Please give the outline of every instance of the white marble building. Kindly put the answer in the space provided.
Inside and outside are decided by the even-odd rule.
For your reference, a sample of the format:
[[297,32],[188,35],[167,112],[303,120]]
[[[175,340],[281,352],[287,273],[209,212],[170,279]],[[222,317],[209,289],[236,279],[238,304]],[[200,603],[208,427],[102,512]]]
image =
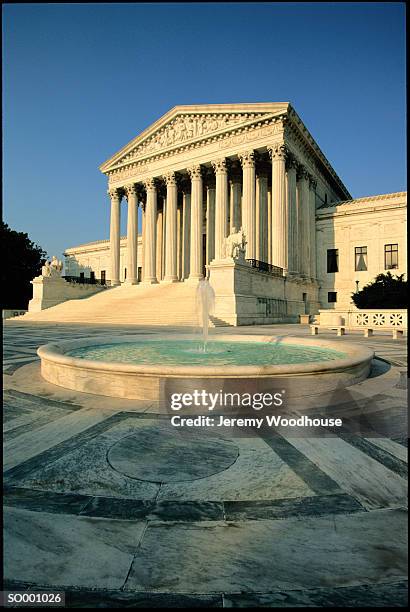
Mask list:
[[[100,167],[107,177],[111,208],[110,239],[70,248],[65,251],[65,275],[94,277],[112,285],[142,285],[180,283],[195,284],[207,273],[216,292],[218,317],[235,324],[295,319],[301,312],[315,313],[318,309],[349,304],[352,291],[389,267],[395,274],[405,272],[405,233],[406,193],[390,194],[354,200],[290,104],[285,103],[177,106],[144,131]],[[229,262],[223,257],[224,239],[235,229],[242,227],[246,236],[246,262]],[[127,216],[127,236],[120,237],[120,216],[122,208]]]

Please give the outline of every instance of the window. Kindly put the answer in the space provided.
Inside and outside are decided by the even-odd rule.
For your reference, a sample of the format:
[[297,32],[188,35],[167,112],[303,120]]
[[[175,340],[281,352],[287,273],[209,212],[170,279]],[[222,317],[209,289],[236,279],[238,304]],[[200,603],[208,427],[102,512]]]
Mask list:
[[327,272],[330,273],[338,272],[338,249],[328,249],[327,252]]
[[387,270],[394,269],[398,268],[398,244],[386,244],[384,248],[385,269]]
[[367,246],[362,246],[360,247],[355,247],[355,271],[367,271]]
[[84,272],[80,272],[80,279],[84,279]]
[[127,268],[124,268],[124,280],[126,280],[127,276]]
[[337,301],[337,292],[328,292],[328,303],[336,303]]
[[95,273],[94,271],[90,271],[90,279],[91,283],[95,283]]
[[137,274],[137,281],[140,282],[141,282],[142,276],[142,267],[138,267]]
[[105,270],[101,270],[101,284],[104,285],[105,285],[106,281],[106,272]]

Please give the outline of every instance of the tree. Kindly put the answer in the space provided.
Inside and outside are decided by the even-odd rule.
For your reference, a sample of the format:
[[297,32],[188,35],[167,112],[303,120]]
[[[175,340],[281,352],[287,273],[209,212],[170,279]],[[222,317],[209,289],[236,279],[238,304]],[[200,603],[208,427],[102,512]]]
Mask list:
[[33,278],[41,273],[41,266],[44,264],[47,254],[41,247],[31,241],[27,233],[19,232],[12,230],[7,224],[2,221],[0,228],[0,239],[2,247],[2,267],[1,276],[2,286],[1,309],[27,309],[29,300],[32,298],[32,286],[30,282]]
[[368,284],[359,292],[352,294],[352,299],[357,308],[364,309],[366,308],[371,309],[379,308],[383,309],[394,308],[407,308],[407,287],[408,283],[404,279],[404,274],[400,275],[394,276],[389,272],[385,274],[379,274],[372,282]]

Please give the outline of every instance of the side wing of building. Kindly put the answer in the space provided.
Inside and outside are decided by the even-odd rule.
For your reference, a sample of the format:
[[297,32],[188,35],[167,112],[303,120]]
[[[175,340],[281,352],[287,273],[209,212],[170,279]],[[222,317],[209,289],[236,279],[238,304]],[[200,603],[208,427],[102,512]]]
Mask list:
[[351,305],[351,294],[373,280],[378,274],[390,271],[394,275],[407,274],[407,236],[406,231],[407,209],[407,192],[400,192],[355,199],[323,205],[317,208],[316,217],[317,270],[320,285],[319,299],[323,308],[344,308]]

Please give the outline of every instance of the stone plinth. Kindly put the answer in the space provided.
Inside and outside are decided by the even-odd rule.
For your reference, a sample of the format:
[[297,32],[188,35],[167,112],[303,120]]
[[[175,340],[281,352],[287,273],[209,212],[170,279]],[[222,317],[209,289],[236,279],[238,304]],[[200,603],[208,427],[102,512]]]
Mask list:
[[271,324],[281,322],[298,322],[300,314],[306,314],[306,310],[311,314],[317,313],[318,307],[317,296],[318,288],[316,283],[312,283],[299,278],[281,277],[258,271],[245,260],[228,258],[210,262],[209,266],[210,276],[210,282],[215,292],[215,324],[224,322],[233,325]]
[[39,312],[68,300],[85,298],[102,290],[104,287],[97,285],[73,283],[69,283],[61,277],[44,277],[40,275],[32,280],[31,283],[33,286],[33,297],[29,302],[29,312]]

